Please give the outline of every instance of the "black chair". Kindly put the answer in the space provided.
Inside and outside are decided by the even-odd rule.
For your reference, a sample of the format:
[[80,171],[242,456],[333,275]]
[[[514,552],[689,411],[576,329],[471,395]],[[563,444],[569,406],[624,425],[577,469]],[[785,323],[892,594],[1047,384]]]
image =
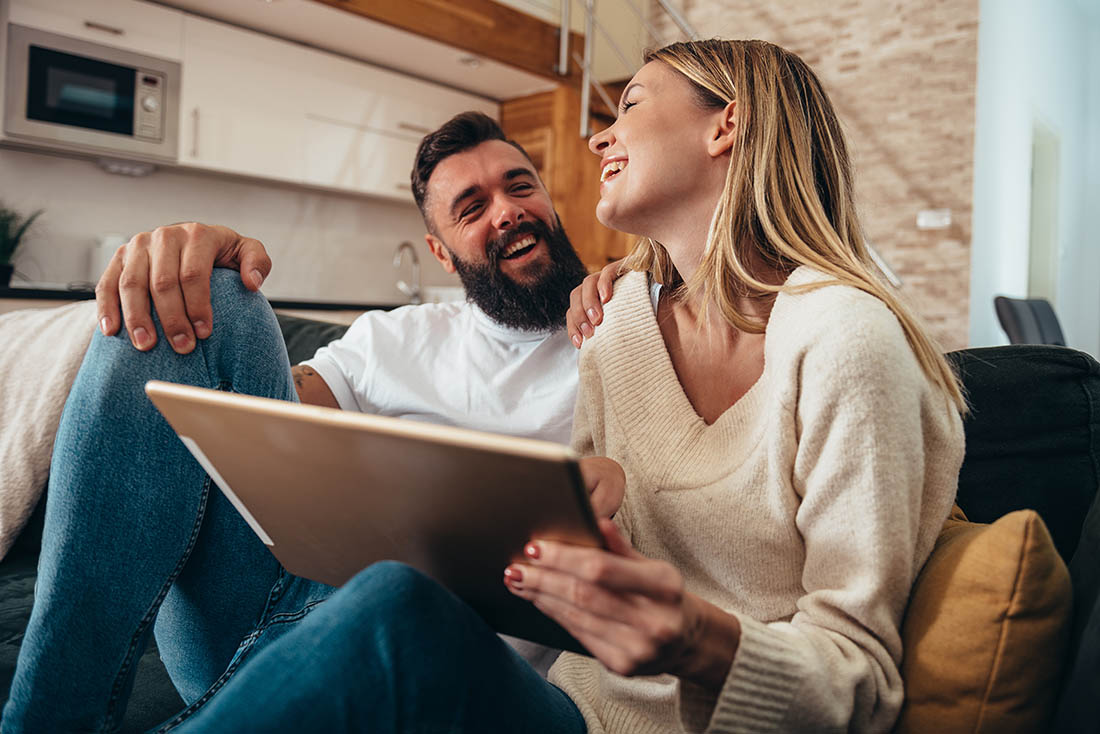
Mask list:
[[1044,299],[1015,299],[997,295],[994,300],[995,309],[1001,326],[1012,344],[1038,344],[1066,346],[1063,334],[1056,315],[1050,303]]

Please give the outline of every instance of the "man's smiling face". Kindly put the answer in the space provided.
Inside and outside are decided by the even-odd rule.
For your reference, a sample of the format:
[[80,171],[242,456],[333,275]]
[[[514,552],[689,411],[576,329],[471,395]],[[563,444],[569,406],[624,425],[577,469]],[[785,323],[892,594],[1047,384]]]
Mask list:
[[451,155],[439,162],[428,180],[425,210],[434,231],[426,236],[430,249],[447,272],[458,272],[470,299],[495,320],[512,327],[537,330],[563,325],[570,292],[583,278],[586,272],[566,236],[546,190],[528,158],[514,146],[501,140],[489,140],[462,152]]
[[466,151],[449,156],[437,165],[428,182],[427,212],[436,233],[428,237],[433,252],[449,273],[455,271],[452,258],[473,265],[497,261],[501,272],[518,282],[526,282],[538,277],[550,265],[550,254],[545,242],[531,230],[557,227],[557,219],[549,196],[530,161],[512,145],[500,140],[489,140]]

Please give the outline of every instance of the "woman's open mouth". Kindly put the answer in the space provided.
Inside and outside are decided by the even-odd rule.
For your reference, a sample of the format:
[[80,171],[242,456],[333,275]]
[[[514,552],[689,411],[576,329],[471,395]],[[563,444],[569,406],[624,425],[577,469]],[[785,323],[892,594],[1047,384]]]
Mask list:
[[620,173],[626,166],[628,162],[624,159],[611,160],[603,166],[601,174],[601,184],[609,180]]
[[509,260],[521,257],[534,248],[537,243],[537,238],[532,234],[527,234],[508,245],[501,254],[501,259]]

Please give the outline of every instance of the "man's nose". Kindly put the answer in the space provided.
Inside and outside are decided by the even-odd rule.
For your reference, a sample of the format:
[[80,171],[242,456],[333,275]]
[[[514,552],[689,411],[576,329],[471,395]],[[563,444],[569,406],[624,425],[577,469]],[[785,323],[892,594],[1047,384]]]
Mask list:
[[495,228],[499,230],[504,230],[509,229],[526,220],[527,214],[522,206],[517,205],[516,202],[507,201],[499,203],[495,211],[492,223]]

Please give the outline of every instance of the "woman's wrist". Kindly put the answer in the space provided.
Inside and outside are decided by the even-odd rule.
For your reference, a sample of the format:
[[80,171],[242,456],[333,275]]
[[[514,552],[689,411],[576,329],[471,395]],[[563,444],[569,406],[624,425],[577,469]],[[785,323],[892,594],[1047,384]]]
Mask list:
[[727,678],[740,642],[741,626],[737,618],[695,595],[689,593],[685,598],[688,619],[685,631],[684,658],[677,675],[715,693],[721,690]]

